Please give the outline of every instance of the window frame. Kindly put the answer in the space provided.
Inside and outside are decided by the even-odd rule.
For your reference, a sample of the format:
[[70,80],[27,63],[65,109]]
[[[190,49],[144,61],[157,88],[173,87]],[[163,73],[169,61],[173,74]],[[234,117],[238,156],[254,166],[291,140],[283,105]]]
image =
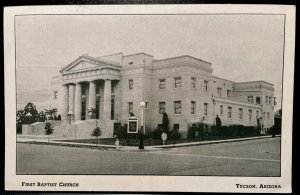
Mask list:
[[[165,90],[166,88],[166,78],[162,78],[160,79],[159,80],[159,89],[161,90]],[[162,82],[163,84],[162,80],[164,80],[164,85],[163,86],[165,87],[162,88]]]
[[[159,114],[163,114],[166,110],[166,102],[159,102],[158,104],[159,110]],[[164,109],[163,107],[164,110],[162,112],[161,108],[161,105],[164,105]]]
[[[127,106],[128,106],[127,110],[128,108],[128,114],[132,114],[130,113],[134,114],[133,109],[133,102],[128,102]],[[131,111],[133,112],[130,112]]]
[[[173,102],[174,106],[174,113],[173,111],[174,115],[181,115],[182,113],[182,101],[178,100],[180,101],[175,101]],[[180,113],[177,113],[177,109],[179,109],[180,107]],[[176,108],[177,103],[181,106],[177,108],[177,106]]]
[[204,116],[208,116],[208,103],[204,103],[203,114]]
[[191,87],[192,89],[196,89],[196,84],[197,80],[196,77],[191,77]]
[[128,79],[128,88],[129,90],[133,90],[133,79]]
[[239,108],[239,120],[243,120],[243,108]]
[[[182,88],[182,76],[176,76],[178,77],[174,77],[174,87],[175,89]],[[180,83],[177,83],[176,80],[179,79]],[[179,85],[180,84],[180,86],[176,86]]]
[[228,111],[227,109],[228,117],[230,119],[232,119],[232,107],[230,106],[227,107]]
[[193,115],[197,114],[196,113],[196,101],[191,101],[191,110],[190,114]]

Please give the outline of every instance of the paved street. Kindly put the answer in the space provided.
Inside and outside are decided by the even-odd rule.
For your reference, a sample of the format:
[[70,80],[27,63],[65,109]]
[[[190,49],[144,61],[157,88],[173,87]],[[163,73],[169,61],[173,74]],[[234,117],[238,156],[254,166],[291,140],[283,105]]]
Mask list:
[[236,176],[280,176],[280,137],[275,138],[271,138],[237,142],[226,143],[167,149],[156,151],[141,152],[137,151],[121,151],[101,150],[84,148],[70,147],[17,143],[17,174],[141,174],[146,175],[150,174],[157,175],[213,175]]

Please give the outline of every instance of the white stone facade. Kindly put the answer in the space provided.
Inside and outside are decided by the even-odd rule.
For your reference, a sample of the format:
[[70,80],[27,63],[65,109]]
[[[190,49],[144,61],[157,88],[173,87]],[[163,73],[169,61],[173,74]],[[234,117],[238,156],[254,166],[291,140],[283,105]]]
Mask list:
[[214,125],[216,114],[220,117],[223,125],[240,124],[247,126],[256,126],[258,117],[265,128],[270,128],[274,122],[274,85],[263,81],[258,81],[237,83],[216,77],[212,75],[213,70],[210,63],[187,55],[159,60],[155,60],[153,56],[143,53],[129,55],[117,54],[96,58],[84,54],[61,70],[59,77],[54,77],[51,83],[51,107],[58,108],[63,120],[67,121],[67,113],[71,111],[76,121],[89,119],[87,110],[94,107],[97,111],[97,118],[102,120],[126,124],[130,110],[140,119],[142,109],[140,105],[140,101],[145,101],[146,105],[144,118],[146,132],[152,131],[162,123],[162,115],[163,109],[168,115],[171,129],[176,128],[184,135],[191,124],[197,122],[202,122],[208,125]]

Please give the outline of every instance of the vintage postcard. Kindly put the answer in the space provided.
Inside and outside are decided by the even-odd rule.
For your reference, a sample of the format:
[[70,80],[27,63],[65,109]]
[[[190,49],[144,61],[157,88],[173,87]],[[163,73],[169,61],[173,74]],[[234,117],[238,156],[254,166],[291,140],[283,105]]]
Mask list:
[[279,5],[116,5],[104,6],[40,6],[8,7],[4,8],[5,96],[5,189],[27,191],[95,191],[216,192],[272,192],[276,193],[291,192],[292,134],[295,31],[295,7]]

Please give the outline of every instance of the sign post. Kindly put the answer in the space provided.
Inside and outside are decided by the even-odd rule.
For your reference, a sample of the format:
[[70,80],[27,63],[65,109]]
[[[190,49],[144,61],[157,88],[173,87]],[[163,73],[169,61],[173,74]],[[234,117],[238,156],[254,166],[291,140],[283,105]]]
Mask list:
[[165,141],[167,140],[167,134],[166,133],[162,133],[161,136],[162,141],[163,139],[163,145],[165,145]]

